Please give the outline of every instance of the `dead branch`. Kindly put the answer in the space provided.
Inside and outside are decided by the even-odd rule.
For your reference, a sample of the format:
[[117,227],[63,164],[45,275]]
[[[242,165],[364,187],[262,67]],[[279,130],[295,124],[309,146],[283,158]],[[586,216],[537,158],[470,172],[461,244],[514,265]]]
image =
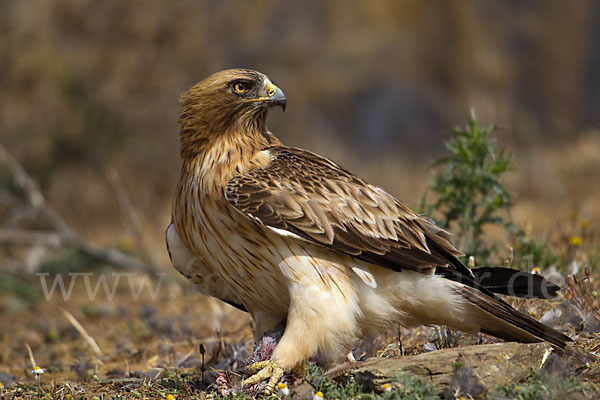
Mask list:
[[42,245],[50,247],[58,247],[65,244],[63,238],[60,234],[54,232],[48,231],[22,230],[17,229],[0,229],[0,243],[27,245]]
[[157,270],[153,266],[143,262],[136,258],[116,249],[108,249],[97,246],[87,242],[80,241],[73,244],[86,253],[98,259],[107,263],[125,268],[133,271],[142,272],[149,274],[156,274]]
[[410,356],[405,356],[389,358],[372,358],[360,364],[359,368],[350,373],[360,380],[368,380],[370,384],[377,386],[390,381],[395,376],[408,372],[416,375],[439,388],[444,388],[451,385],[455,376],[455,371],[458,364],[472,366],[472,373],[482,384],[490,388],[509,383],[517,382],[530,374],[531,370],[540,368],[545,360],[545,356],[552,347],[547,343],[540,343],[526,344],[508,342],[495,344],[468,346],[441,350]]
[[35,208],[42,207],[45,203],[44,198],[41,193],[37,184],[27,173],[24,169],[10,154],[0,143],[0,163],[4,164],[9,170],[13,176],[16,182],[28,196],[28,203]]
[[136,247],[144,262],[155,269],[156,264],[154,259],[144,238],[142,227],[139,216],[134,207],[122,183],[117,171],[115,169],[111,169],[107,174],[107,178],[110,184],[122,214],[124,224],[127,231],[132,238]]
[[48,206],[42,193],[37,184],[24,169],[0,143],[0,163],[6,166],[18,185],[24,192],[27,198],[27,206],[52,227],[53,231],[34,231],[15,229],[0,229],[0,243],[36,245],[41,245],[50,247],[71,246],[77,248],[93,257],[105,262],[131,270],[152,274],[158,271],[153,263],[143,262],[116,249],[106,249],[93,244],[83,238],[73,231],[67,223],[52,209]]

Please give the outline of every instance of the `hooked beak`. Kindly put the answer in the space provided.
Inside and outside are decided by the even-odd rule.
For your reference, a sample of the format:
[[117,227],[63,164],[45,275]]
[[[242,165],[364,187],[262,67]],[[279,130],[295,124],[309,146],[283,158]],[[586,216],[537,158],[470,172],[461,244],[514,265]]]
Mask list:
[[268,82],[265,87],[267,95],[247,100],[249,102],[264,102],[271,106],[281,106],[283,112],[286,108],[287,101],[286,97],[282,90],[272,83]]
[[281,106],[282,111],[285,111],[287,103],[287,100],[285,95],[282,90],[277,87],[275,87],[276,89],[274,93],[274,94],[269,97],[269,102],[273,105],[277,105]]

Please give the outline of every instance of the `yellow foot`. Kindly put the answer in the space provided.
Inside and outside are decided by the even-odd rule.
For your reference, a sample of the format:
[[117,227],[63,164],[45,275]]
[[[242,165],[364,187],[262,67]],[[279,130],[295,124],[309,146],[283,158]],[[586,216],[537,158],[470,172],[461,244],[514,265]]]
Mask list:
[[269,379],[268,383],[264,391],[266,395],[271,395],[276,385],[283,376],[284,372],[283,368],[276,362],[272,360],[268,360],[266,361],[262,361],[252,364],[247,367],[248,372],[253,375],[244,381],[244,385],[254,385],[264,380]]

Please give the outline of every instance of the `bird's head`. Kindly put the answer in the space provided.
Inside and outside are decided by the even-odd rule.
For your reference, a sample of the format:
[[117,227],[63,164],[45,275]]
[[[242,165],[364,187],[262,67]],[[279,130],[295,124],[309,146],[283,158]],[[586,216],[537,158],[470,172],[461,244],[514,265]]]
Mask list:
[[268,108],[272,106],[280,106],[284,111],[286,106],[286,98],[283,92],[265,75],[259,72],[245,69],[232,69],[218,72],[211,75],[195,85],[181,96],[182,105],[179,117],[182,141],[187,140],[191,143],[208,140],[232,133],[266,131],[266,116]]

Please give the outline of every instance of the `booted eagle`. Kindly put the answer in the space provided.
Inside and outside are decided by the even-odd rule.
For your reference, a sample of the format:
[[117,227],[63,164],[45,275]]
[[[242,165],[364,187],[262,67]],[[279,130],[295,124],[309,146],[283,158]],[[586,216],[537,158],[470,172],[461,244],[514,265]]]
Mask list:
[[268,379],[267,392],[271,391],[284,373],[303,361],[316,356],[330,364],[342,360],[357,338],[367,337],[394,325],[441,324],[468,332],[482,332],[504,339],[525,342],[547,341],[561,348],[571,339],[511,307],[494,293],[551,298],[558,288],[538,276],[524,276],[506,268],[469,269],[457,259],[463,254],[453,246],[448,233],[408,208],[382,189],[372,185],[332,161],[309,151],[285,146],[267,129],[266,119],[269,108],[276,105],[285,110],[286,96],[264,74],[251,70],[235,69],[215,73],[194,86],[181,96],[180,129],[181,172],[172,208],[172,221],[166,231],[167,245],[173,266],[203,292],[249,312],[256,323],[255,337],[259,338],[285,320],[285,330],[270,359],[249,367],[255,373],[244,382],[251,385]]

